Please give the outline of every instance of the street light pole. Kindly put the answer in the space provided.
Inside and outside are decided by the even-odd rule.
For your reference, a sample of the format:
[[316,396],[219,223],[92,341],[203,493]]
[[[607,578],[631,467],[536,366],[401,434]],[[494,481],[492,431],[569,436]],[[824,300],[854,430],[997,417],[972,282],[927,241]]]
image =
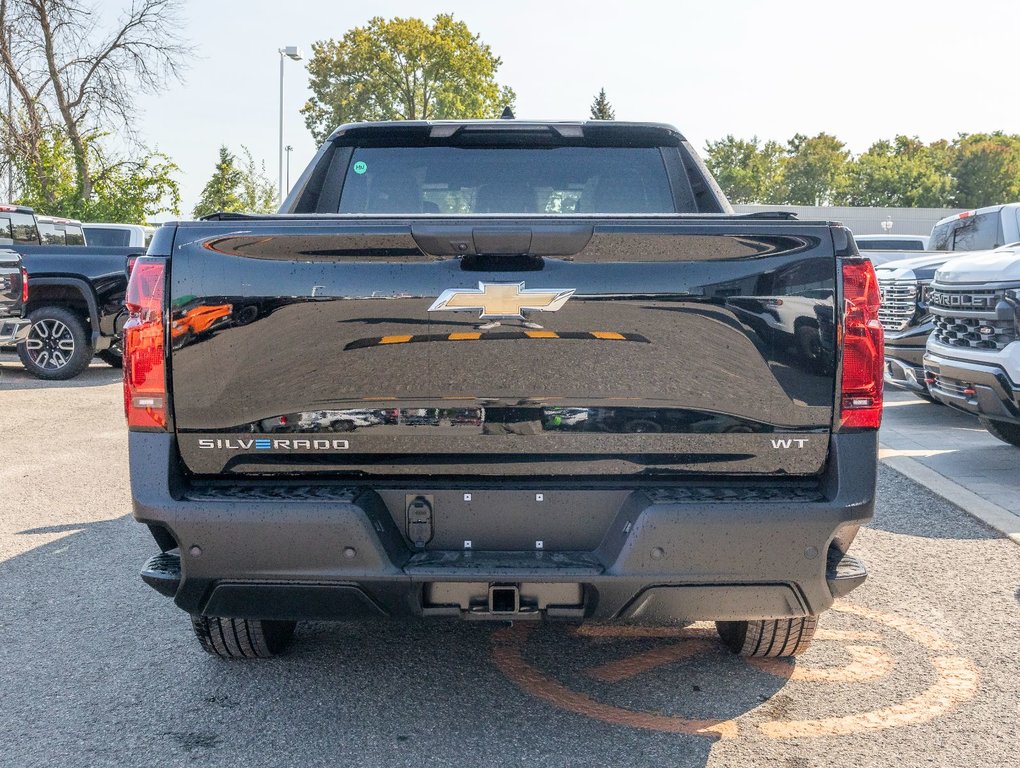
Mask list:
[[287,46],[278,50],[280,57],[279,119],[278,200],[281,204],[284,197],[284,65],[285,57],[297,61],[302,60],[302,54],[298,46]]
[[288,196],[291,188],[290,181],[290,163],[291,153],[294,148],[290,145],[285,146],[286,158],[286,176],[285,191]]

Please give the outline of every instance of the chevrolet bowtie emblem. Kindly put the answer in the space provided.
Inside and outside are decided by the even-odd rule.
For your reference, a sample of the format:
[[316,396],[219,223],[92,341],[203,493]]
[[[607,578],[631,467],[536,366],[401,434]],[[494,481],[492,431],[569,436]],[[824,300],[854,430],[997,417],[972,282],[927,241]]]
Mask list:
[[480,319],[503,318],[524,318],[524,312],[546,311],[550,312],[559,310],[575,292],[575,289],[536,289],[526,290],[523,283],[486,283],[480,282],[477,289],[449,289],[443,292],[431,306],[428,311],[480,311]]

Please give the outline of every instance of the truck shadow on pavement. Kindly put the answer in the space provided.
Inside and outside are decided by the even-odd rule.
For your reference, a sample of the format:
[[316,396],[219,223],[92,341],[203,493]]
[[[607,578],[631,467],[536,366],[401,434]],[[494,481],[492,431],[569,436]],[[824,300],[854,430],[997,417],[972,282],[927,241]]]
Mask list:
[[66,764],[135,766],[159,753],[161,766],[205,764],[419,766],[423,765],[590,766],[643,765],[704,766],[714,748],[771,755],[828,754],[833,738],[926,723],[934,739],[939,719],[971,700],[980,688],[976,665],[942,634],[903,615],[870,609],[865,594],[838,602],[823,617],[811,651],[796,661],[739,659],[723,647],[710,626],[650,628],[595,625],[378,620],[300,624],[293,647],[276,660],[232,663],[203,654],[182,611],[140,582],[137,568],[154,549],[146,529],[125,517],[88,524],[65,523],[18,530],[0,544],[11,555],[0,562],[0,716],[5,764]]
[[[279,659],[262,662],[226,662],[201,653],[184,613],[140,582],[137,568],[154,549],[146,530],[127,516],[105,522],[38,527],[14,533],[15,548],[37,535],[44,543],[0,562],[0,638],[5,670],[0,687],[6,758],[17,764],[31,756],[75,754],[82,764],[134,765],[156,752],[162,765],[229,761],[274,764],[606,766],[653,762],[651,755],[668,755],[670,766],[703,766],[718,735],[713,726],[769,704],[788,680],[753,668],[730,654],[714,637],[584,635],[569,625],[513,626],[455,621],[314,623],[300,625],[292,649]],[[566,703],[591,701],[588,712],[542,696],[544,678],[575,694]],[[663,729],[601,716],[608,709],[680,723]],[[513,669],[513,653],[525,660],[527,669]]]
[[2,355],[0,359],[0,391],[87,387],[104,386],[120,382],[123,376],[122,371],[111,367],[104,363],[96,361],[78,376],[72,379],[61,381],[44,381],[29,374],[21,365],[16,356]]

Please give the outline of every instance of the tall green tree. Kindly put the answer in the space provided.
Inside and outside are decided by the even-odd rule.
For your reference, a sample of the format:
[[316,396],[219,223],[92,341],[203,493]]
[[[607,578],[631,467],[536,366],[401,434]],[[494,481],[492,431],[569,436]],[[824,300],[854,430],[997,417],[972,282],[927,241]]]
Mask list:
[[974,208],[1020,200],[1020,136],[1004,134],[1000,131],[989,134],[960,135],[955,143],[956,161],[954,171],[956,179],[956,191],[955,202],[959,207]]
[[724,139],[706,144],[706,163],[730,201],[736,203],[748,203],[779,204],[785,202],[786,193],[783,179],[786,156],[784,148],[773,140],[762,144],[756,136],[747,141],[728,134]]
[[875,143],[847,167],[845,187],[838,201],[842,204],[856,206],[931,207],[947,207],[952,205],[954,186],[952,171],[954,150],[947,141],[937,141],[927,146],[917,138],[900,135],[891,141],[882,140]]
[[[176,177],[180,169],[165,154],[147,151],[131,159],[97,165],[91,182],[92,192],[88,198],[81,199],[73,148],[65,133],[58,127],[52,127],[36,145],[34,158],[19,155],[16,159],[21,192],[16,202],[31,206],[41,213],[98,222],[145,223],[151,216],[161,213],[179,214],[180,194]],[[83,138],[88,153],[99,154],[98,137],[87,136]]]
[[[4,142],[24,184],[23,197],[41,201],[45,212],[68,211],[85,219],[94,199],[107,179],[129,173],[127,181],[142,182],[135,174],[151,166],[158,174],[167,164],[145,147],[129,153],[121,151],[136,119],[135,100],[140,92],[157,92],[169,80],[177,79],[190,48],[182,43],[176,32],[180,27],[180,0],[124,0],[122,13],[100,24],[94,4],[68,0],[0,0],[0,69],[9,83],[16,108],[0,113]],[[69,174],[62,165],[50,163],[55,131],[61,133],[61,155],[70,159],[74,170]],[[65,183],[71,179],[74,205]],[[142,198],[151,195],[140,187],[134,184]],[[153,184],[159,188],[163,183],[154,177]],[[118,141],[108,140],[116,133]]]
[[340,40],[328,39],[312,43],[312,56],[308,64],[312,96],[301,110],[308,128],[316,140],[322,142],[339,124],[367,120],[408,120],[498,117],[505,106],[514,106],[515,95],[512,89],[497,82],[496,74],[502,62],[466,25],[449,14],[438,14],[430,25],[419,18],[372,18],[366,26],[350,29]]
[[845,188],[851,155],[843,143],[833,136],[824,132],[812,137],[797,133],[788,143],[788,157],[784,165],[784,183],[786,187],[786,199],[789,204],[814,206],[831,204],[839,199]]
[[270,179],[266,171],[265,162],[256,163],[250,151],[246,146],[242,145],[243,164],[241,168],[241,178],[239,195],[244,212],[253,213],[274,213],[278,207],[277,192],[276,184]]
[[590,115],[592,119],[599,120],[615,120],[615,111],[608,99],[604,88],[600,88],[599,92],[594,99],[590,109]]
[[225,144],[219,148],[219,156],[212,175],[204,187],[198,203],[193,210],[193,216],[198,218],[220,212],[265,213],[274,212],[277,205],[274,185],[266,176],[264,164],[257,165],[249,150],[242,145],[242,161],[230,151]]
[[241,185],[242,171],[236,167],[236,158],[224,144],[220,146],[219,157],[212,175],[203,188],[198,204],[193,209],[193,217],[198,218],[220,212],[242,212],[243,205],[238,191]]

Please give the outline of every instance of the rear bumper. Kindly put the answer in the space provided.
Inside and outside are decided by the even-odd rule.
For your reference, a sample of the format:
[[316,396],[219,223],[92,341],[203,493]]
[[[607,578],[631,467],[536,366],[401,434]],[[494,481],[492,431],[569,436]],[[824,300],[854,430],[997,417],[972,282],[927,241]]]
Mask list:
[[[508,615],[485,610],[484,595],[492,585],[513,587],[525,609],[514,617],[637,621],[650,623],[792,617],[818,613],[865,579],[863,567],[843,555],[861,525],[873,514],[877,444],[875,432],[833,436],[830,463],[815,492],[715,493],[712,497],[682,489],[646,488],[625,491],[597,546],[585,552],[546,549],[493,551],[474,548],[414,551],[378,489],[350,487],[190,490],[175,472],[173,436],[153,433],[130,433],[130,456],[135,518],[152,526],[164,549],[179,544],[181,555],[147,563],[146,581],[174,598],[179,607],[193,614],[298,620],[346,618],[363,615],[504,618]],[[433,489],[437,515],[448,500],[463,496],[467,489]],[[499,503],[535,497],[535,488],[486,491],[505,495]],[[578,527],[592,524],[583,507],[569,513]],[[545,488],[547,500],[561,491]],[[487,531],[479,530],[475,540],[483,542]]]
[[1020,384],[1014,383],[1003,367],[992,363],[964,361],[930,350],[924,357],[926,377],[936,380],[929,387],[930,394],[940,402],[952,407],[981,417],[1020,424]]
[[31,320],[20,318],[0,318],[0,345],[6,346],[18,344],[27,338],[31,325]]

